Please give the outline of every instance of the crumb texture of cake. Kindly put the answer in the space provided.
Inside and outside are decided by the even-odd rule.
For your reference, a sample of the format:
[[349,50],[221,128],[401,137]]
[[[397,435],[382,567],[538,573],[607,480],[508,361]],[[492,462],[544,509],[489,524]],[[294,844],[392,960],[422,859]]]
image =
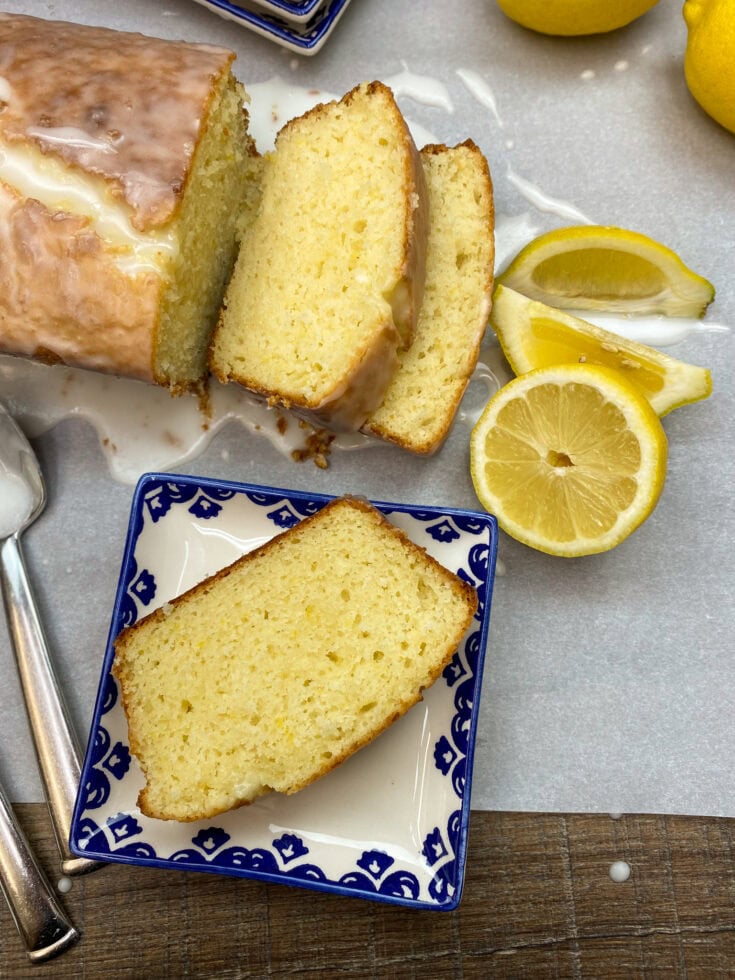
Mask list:
[[54,361],[160,383],[176,391],[201,388],[207,375],[207,350],[236,253],[238,228],[260,177],[255,147],[247,132],[244,91],[231,72],[233,53],[223,48],[161,40],[128,33],[11,14],[0,14],[0,74],[3,80],[0,120],[0,351]]
[[311,783],[368,743],[417,702],[448,663],[478,610],[475,590],[428,555],[367,502],[342,497],[121,633],[116,642],[113,672],[120,685],[129,728],[130,746],[147,779],[137,803],[148,817],[186,821],[203,819],[250,802],[270,790],[292,794]]
[[493,189],[487,161],[476,145],[469,140],[457,146],[429,145],[421,151],[428,192],[431,219],[427,247],[425,292],[412,347],[398,353],[399,365],[380,407],[368,419],[363,430],[419,454],[431,454],[441,445],[449,430],[463,394],[476,365],[480,346],[490,314],[494,271],[494,218]]
[[397,350],[412,341],[423,290],[428,219],[423,172],[417,150],[390,90],[377,81],[358,86],[338,101],[318,106],[284,126],[265,165],[260,210],[243,242],[215,336],[210,360],[213,372],[221,381],[236,381],[271,400],[335,429],[357,429],[379,402],[397,366]]

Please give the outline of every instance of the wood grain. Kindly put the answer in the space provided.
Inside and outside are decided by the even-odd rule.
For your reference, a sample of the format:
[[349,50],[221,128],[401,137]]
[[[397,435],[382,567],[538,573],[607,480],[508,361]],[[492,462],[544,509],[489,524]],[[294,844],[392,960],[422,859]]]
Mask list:
[[[80,944],[47,965],[30,967],[4,904],[0,910],[3,939],[0,955],[0,977],[111,978],[309,978],[340,977],[451,980],[455,978],[658,977],[715,978],[735,977],[735,863],[733,859],[733,820],[639,816],[513,814],[473,812],[465,889],[459,909],[454,913],[420,912],[281,886],[198,873],[111,866],[79,880],[62,900],[84,937]],[[22,823],[52,881],[58,878],[55,847],[47,814],[40,803],[16,807]],[[633,870],[627,883],[613,883],[608,872],[613,860],[626,860]]]

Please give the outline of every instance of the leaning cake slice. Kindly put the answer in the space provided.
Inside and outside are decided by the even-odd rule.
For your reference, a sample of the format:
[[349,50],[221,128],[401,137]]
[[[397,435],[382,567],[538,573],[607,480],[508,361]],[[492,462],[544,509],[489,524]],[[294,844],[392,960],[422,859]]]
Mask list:
[[235,381],[266,397],[272,404],[281,404],[335,429],[357,429],[379,403],[396,367],[396,351],[411,343],[422,295],[427,221],[423,173],[418,153],[390,90],[379,82],[360,85],[337,102],[321,105],[285,125],[265,166],[260,211],[243,243],[213,343],[211,363],[214,374],[222,381]]
[[420,699],[422,691],[439,677],[469,626],[477,609],[477,593],[465,582],[442,566],[365,501],[346,498],[337,500],[124,631],[116,641],[113,671],[121,686],[131,747],[147,779],[137,803],[148,817],[186,821],[206,818],[250,802],[271,790],[289,794],[300,790],[368,743]]
[[363,430],[419,454],[430,454],[440,446],[449,431],[462,396],[477,362],[480,345],[487,326],[491,305],[494,269],[494,213],[492,185],[487,160],[471,140],[457,146],[430,145],[421,150],[428,191],[431,219],[428,239],[424,298],[412,347],[399,353],[399,365],[380,407],[368,418]]

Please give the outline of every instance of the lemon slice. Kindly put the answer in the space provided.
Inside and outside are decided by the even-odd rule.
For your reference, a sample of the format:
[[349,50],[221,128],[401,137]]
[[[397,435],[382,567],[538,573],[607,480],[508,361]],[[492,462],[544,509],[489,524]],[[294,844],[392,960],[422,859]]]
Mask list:
[[715,291],[711,283],[688,268],[674,252],[650,238],[639,233],[618,228],[597,226],[577,226],[559,229],[540,236],[521,250],[498,281],[532,298],[553,306],[572,309],[701,317],[714,298]]
[[668,442],[659,419],[647,400],[610,368],[584,364],[567,364],[533,371],[509,382],[492,397],[472,432],[470,444],[471,474],[478,498],[508,534],[529,546],[552,555],[572,557],[607,551],[629,536],[652,512],[664,484]]
[[507,287],[498,286],[494,292],[491,322],[505,355],[515,374],[520,375],[531,370],[558,364],[579,362],[610,367],[619,372],[646,397],[658,414],[663,416],[675,408],[708,397],[713,389],[710,370],[677,360],[650,347],[624,338],[581,319],[528,298]]

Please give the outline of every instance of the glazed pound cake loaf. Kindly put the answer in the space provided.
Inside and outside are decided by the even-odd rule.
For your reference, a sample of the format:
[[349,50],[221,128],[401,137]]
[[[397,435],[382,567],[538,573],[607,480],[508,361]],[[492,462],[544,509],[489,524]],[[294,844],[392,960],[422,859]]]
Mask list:
[[277,403],[336,429],[357,429],[378,405],[397,365],[396,350],[411,343],[423,287],[427,220],[422,166],[406,125],[388,87],[376,82],[358,86],[340,101],[319,106],[287,124],[278,134],[275,151],[266,162],[260,209],[241,250],[214,339],[211,360],[212,371],[222,381],[234,380]]
[[243,108],[244,91],[230,72],[234,54],[221,48],[165,41],[122,32],[0,13],[0,351],[124,375],[165,385],[175,391],[200,388],[207,374],[207,350],[236,252],[236,220],[258,194],[258,160]]
[[486,158],[470,139],[459,146],[428,145],[421,152],[427,185],[431,218],[427,249],[425,292],[414,341],[409,350],[399,352],[399,366],[379,408],[368,419],[363,430],[418,454],[432,454],[445,439],[476,363],[491,308],[494,262],[494,212],[492,183]]
[[470,624],[478,606],[475,590],[420,549],[367,502],[341,498],[124,631],[116,640],[113,672],[120,683],[132,749],[147,779],[137,804],[147,816],[183,821],[203,819],[250,802],[272,789],[290,795],[324,774],[373,739],[421,698],[421,692],[439,677]]

